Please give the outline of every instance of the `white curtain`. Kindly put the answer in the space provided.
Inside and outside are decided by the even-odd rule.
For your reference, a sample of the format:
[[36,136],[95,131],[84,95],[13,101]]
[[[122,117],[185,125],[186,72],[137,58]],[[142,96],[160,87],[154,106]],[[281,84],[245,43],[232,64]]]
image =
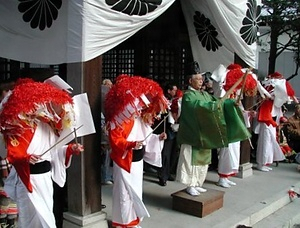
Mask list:
[[250,66],[256,67],[256,40],[258,27],[257,23],[260,13],[261,0],[181,0],[181,4],[188,28],[192,51],[194,60],[198,62],[202,72],[211,72],[221,64],[227,66],[234,61],[234,52],[246,63]]
[[55,64],[88,61],[100,55],[113,48],[137,32],[163,13],[176,0],[46,0],[42,1],[38,0],[30,0],[21,2],[17,0],[0,0],[0,57],[26,62],[42,64]]

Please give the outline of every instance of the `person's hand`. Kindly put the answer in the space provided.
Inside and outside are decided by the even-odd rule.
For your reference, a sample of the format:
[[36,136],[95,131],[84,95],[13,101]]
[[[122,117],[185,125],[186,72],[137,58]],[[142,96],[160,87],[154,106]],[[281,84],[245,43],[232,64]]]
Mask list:
[[252,118],[256,117],[257,113],[256,111],[252,110],[250,111],[249,111],[248,115]]
[[84,149],[83,145],[82,145],[78,143],[74,143],[73,145],[72,143],[72,148],[71,146],[73,154],[79,155],[80,153],[84,151]]
[[134,149],[137,150],[142,148],[143,144],[143,142],[141,141],[137,141],[135,146]]
[[167,139],[167,134],[164,132],[160,134],[159,137],[160,140],[164,140]]
[[242,104],[240,100],[235,102],[235,106],[238,107]]
[[29,156],[29,163],[34,165],[35,163],[41,159],[42,158],[38,155],[32,154]]

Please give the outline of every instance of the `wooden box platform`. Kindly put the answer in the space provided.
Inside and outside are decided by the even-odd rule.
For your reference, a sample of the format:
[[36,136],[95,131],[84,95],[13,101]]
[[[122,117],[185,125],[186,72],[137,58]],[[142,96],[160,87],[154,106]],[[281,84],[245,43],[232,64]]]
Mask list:
[[187,193],[186,192],[184,188],[183,190],[176,192],[170,195],[173,197],[172,202],[172,209],[178,211],[188,214],[196,216],[201,218],[223,207],[223,197],[225,192],[212,189],[207,189],[207,192],[203,193],[202,193],[198,196],[192,196]]

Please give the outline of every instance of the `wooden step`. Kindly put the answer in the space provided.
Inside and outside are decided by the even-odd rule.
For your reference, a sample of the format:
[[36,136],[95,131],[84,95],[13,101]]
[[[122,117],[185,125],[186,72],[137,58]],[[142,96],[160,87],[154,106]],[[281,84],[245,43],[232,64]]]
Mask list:
[[217,190],[211,189],[207,189],[207,192],[203,193],[202,193],[198,196],[192,196],[187,193],[185,189],[184,189],[177,192],[171,194],[172,198],[173,196],[172,203],[172,209],[178,211],[188,214],[196,216],[201,218],[207,215],[212,213],[217,210],[223,207],[223,199],[225,192]]

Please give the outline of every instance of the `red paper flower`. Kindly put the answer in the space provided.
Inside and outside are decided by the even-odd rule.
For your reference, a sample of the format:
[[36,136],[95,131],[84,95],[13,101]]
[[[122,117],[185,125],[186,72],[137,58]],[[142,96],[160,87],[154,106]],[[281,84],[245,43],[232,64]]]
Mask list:
[[143,110],[143,114],[147,115],[151,114],[154,118],[158,112],[162,112],[166,110],[168,106],[168,102],[163,93],[163,91],[159,84],[150,79],[145,78],[138,76],[119,75],[116,82],[109,91],[106,96],[105,103],[106,122],[110,122],[112,124],[119,125],[124,121],[128,120],[132,118],[136,115],[140,115],[142,108]]
[[73,105],[73,101],[68,93],[46,83],[36,82],[31,79],[22,79],[17,81],[15,86],[10,96],[5,104],[3,104],[3,108],[0,114],[0,126],[2,132],[13,131],[20,131],[24,124],[32,127],[32,124],[38,120],[40,121],[49,122],[49,118],[50,114],[54,119],[56,115],[53,106],[60,106],[64,105],[68,103]]
[[[229,70],[226,76],[224,88],[225,91],[228,91],[244,74],[244,73],[241,66],[237,64],[231,64],[226,68]],[[247,96],[254,96],[256,93],[257,82],[256,81],[252,76],[253,75],[249,74],[246,77],[244,91]],[[242,88],[242,81],[236,88],[234,92],[234,93],[238,90]]]
[[278,72],[275,72],[273,73],[269,75],[268,74],[268,78],[273,79],[282,79],[283,77],[283,75],[282,74]]

